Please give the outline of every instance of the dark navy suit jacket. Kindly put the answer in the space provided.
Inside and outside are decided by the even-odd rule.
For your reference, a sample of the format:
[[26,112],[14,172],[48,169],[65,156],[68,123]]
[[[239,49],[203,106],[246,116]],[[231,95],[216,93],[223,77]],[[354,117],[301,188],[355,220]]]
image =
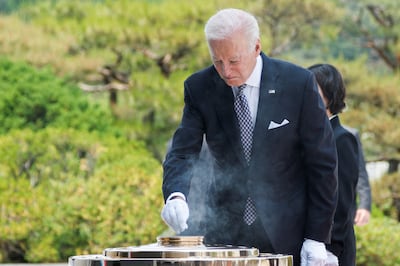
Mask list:
[[174,135],[171,148],[164,162],[163,192],[165,200],[172,192],[181,192],[187,196],[190,190],[192,167],[200,152],[204,135],[215,161],[215,169],[209,190],[202,195],[207,198],[213,217],[209,217],[205,240],[219,244],[235,244],[233,227],[242,218],[245,201],[249,194],[255,202],[258,216],[273,245],[275,252],[294,255],[298,259],[304,237],[328,243],[337,201],[337,156],[333,132],[326,114],[324,105],[319,95],[314,77],[309,71],[287,62],[271,58],[261,53],[263,64],[257,115],[253,136],[252,158],[248,167],[243,154],[239,134],[239,128],[233,106],[234,97],[231,88],[221,79],[213,65],[190,76],[184,83],[184,108],[181,122]]
[[359,150],[357,140],[353,133],[347,130],[341,125],[339,117],[337,116],[330,120],[333,129],[337,147],[338,159],[338,203],[334,218],[334,225],[332,233],[331,244],[327,245],[327,249],[329,250],[337,256],[339,260],[339,265],[348,266],[355,266],[355,261],[356,251],[354,229],[354,216],[356,208],[356,190],[359,174]]

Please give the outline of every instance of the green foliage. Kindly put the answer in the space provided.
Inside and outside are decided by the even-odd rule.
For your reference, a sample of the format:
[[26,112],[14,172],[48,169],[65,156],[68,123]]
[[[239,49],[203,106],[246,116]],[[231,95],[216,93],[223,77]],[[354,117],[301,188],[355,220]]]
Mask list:
[[339,66],[345,78],[347,93],[347,99],[346,101],[348,108],[342,116],[346,123],[360,129],[363,145],[367,155],[367,160],[381,161],[400,160],[400,129],[398,126],[398,118],[400,114],[400,93],[398,86],[400,83],[400,72],[388,75],[382,70],[382,65],[375,65],[373,70],[368,69],[365,59],[361,59],[351,62],[342,62]]
[[[94,3],[90,1],[67,0],[59,1],[42,1],[33,7],[26,8],[20,11],[19,16],[37,25],[45,28],[47,32],[56,35],[61,31],[76,36],[77,41],[72,48],[83,52],[96,49],[108,49],[112,47],[128,47],[140,50],[145,48],[156,49],[161,53],[167,52],[181,44],[189,47],[198,45],[200,40],[203,45],[202,29],[206,18],[211,11],[212,5],[205,5],[200,1],[136,1],[123,0],[117,1],[104,1],[104,3]],[[220,4],[234,3],[226,0]],[[187,34],[192,32],[196,34]]]
[[347,32],[347,37],[356,41],[362,46],[368,47],[373,53],[371,53],[373,57],[378,56],[386,66],[395,71],[400,69],[400,43],[398,37],[400,33],[400,25],[397,20],[400,16],[400,2],[391,0],[383,0],[378,3],[372,2],[368,0],[352,0],[348,5],[352,7],[348,11],[352,10],[351,19],[344,25]]
[[[41,54],[30,61],[42,58],[55,67],[56,73],[69,72],[71,79],[93,84],[101,84],[104,78],[98,74],[97,69],[107,64],[113,64],[115,57],[113,50],[121,52],[123,56],[119,69],[130,74],[130,89],[127,93],[119,91],[118,104],[112,111],[120,119],[117,123],[126,137],[143,140],[160,161],[163,157],[166,143],[178,123],[182,108],[182,86],[184,78],[191,72],[209,64],[210,60],[204,39],[203,28],[205,20],[216,8],[211,5],[206,5],[201,1],[190,2],[184,1],[106,1],[102,3],[94,3],[90,1],[74,1],[42,1],[34,6],[21,10],[18,15],[26,21],[30,22],[29,26],[36,25],[33,30],[37,30],[48,38],[54,38],[52,42],[57,49],[50,58],[44,43],[38,47],[31,47]],[[14,37],[17,45],[23,42],[32,44],[22,36]],[[107,93],[101,96],[93,95],[94,100],[101,99],[106,104]],[[236,1],[222,1],[217,5],[230,5]],[[8,47],[9,39],[4,39],[5,47]],[[7,54],[15,54],[10,46]],[[21,53],[14,55],[21,58]],[[69,66],[74,62],[73,68]],[[61,44],[57,39],[62,40]]]
[[66,261],[69,256],[80,254],[101,253],[104,248],[118,246],[138,245],[155,242],[156,237],[166,228],[159,215],[163,201],[161,193],[161,166],[146,151],[141,144],[111,137],[102,137],[98,134],[68,129],[59,129],[47,128],[38,132],[29,130],[15,131],[0,137],[0,207],[1,211],[0,226],[0,261],[5,262],[10,260],[36,262],[49,262]]
[[71,128],[90,131],[107,131],[111,124],[112,118],[109,112],[97,105],[91,104],[78,88],[67,83],[63,80],[54,76],[54,74],[48,69],[37,70],[23,63],[15,63],[0,57],[0,125],[1,123],[0,133],[3,134],[12,129],[16,129],[29,128],[33,130],[38,130],[49,126]]
[[374,201],[376,205],[383,213],[383,214],[396,220],[400,222],[400,171],[395,173],[389,174],[383,176],[379,179],[373,181],[372,186],[372,194]]
[[355,228],[356,236],[357,251],[356,266],[387,266],[400,265],[400,255],[398,251],[400,248],[400,227],[399,223],[392,219],[386,218],[388,217],[378,218],[372,217],[372,218],[369,224],[365,226]]
[[[332,40],[330,32],[336,32],[340,30],[340,25],[338,21],[344,11],[336,5],[333,1],[293,0],[281,0],[277,1],[265,0],[261,1],[257,1],[255,5],[247,5],[246,8],[250,9],[256,15],[260,22],[260,26],[262,34],[263,47],[263,51],[272,56],[278,56],[300,47],[312,44],[318,49],[324,44],[324,40]],[[314,40],[310,44],[309,40]],[[303,52],[307,52],[307,47]],[[314,52],[314,49],[308,52]]]
[[[390,72],[375,54],[366,54],[359,31],[352,18],[360,17],[372,36],[397,38],[400,23],[389,29],[377,27],[366,13],[360,14],[368,1],[253,0],[187,1],[164,0],[144,1],[121,0],[117,1],[41,0],[32,5],[28,3],[10,16],[0,16],[0,53],[15,61],[25,61],[31,66],[0,58],[0,205],[2,209],[0,223],[0,248],[3,261],[12,258],[36,262],[65,260],[68,255],[98,253],[105,247],[144,244],[154,241],[156,235],[165,227],[160,220],[158,207],[162,204],[159,165],[151,157],[162,160],[167,142],[180,119],[183,104],[182,93],[182,81],[191,73],[211,63],[204,38],[203,27],[206,19],[218,9],[229,7],[244,8],[256,14],[261,23],[263,50],[271,55],[281,55],[294,62],[306,66],[319,62],[328,62],[337,66],[344,76],[348,92],[346,113],[341,114],[344,123],[359,129],[368,160],[400,159],[400,130],[397,126],[400,107],[399,84],[400,72]],[[393,195],[388,184],[382,182],[380,195],[374,192],[374,200],[383,212],[366,227],[357,228],[359,265],[390,265],[399,264],[395,254],[398,246],[392,250],[387,243],[400,241],[391,238],[390,232],[398,232],[398,226],[383,216],[388,215],[395,217]],[[98,93],[90,95],[96,106],[71,82],[84,82],[90,84],[101,84],[103,80],[97,69],[116,62],[114,50],[123,54],[117,69],[128,73],[130,90],[118,92],[118,104],[111,109],[115,119],[104,108],[108,103],[108,93]],[[398,18],[398,2],[389,0],[383,0],[386,14]],[[398,56],[399,42],[389,42],[387,47]],[[6,1],[15,11],[23,1]],[[109,135],[111,124],[115,133]],[[53,75],[64,76],[60,80]]]
[[0,13],[2,13],[7,14],[17,10],[22,6],[32,4],[33,4],[38,0],[1,0],[0,3]]

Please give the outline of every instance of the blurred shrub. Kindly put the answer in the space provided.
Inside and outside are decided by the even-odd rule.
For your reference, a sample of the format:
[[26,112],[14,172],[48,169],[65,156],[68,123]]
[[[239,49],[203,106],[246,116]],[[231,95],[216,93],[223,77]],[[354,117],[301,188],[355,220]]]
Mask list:
[[29,128],[33,130],[38,130],[48,126],[68,128],[72,128],[91,131],[104,131],[108,130],[111,124],[112,120],[111,114],[106,109],[94,104],[90,103],[79,88],[68,83],[62,79],[55,77],[53,73],[48,69],[37,70],[24,63],[18,63],[12,62],[4,58],[0,58],[0,134],[5,133],[12,129],[16,129]]
[[38,0],[4,0],[0,1],[0,13],[7,14],[19,9],[20,7],[21,6],[29,4],[33,4]]
[[166,228],[159,215],[162,204],[161,185],[161,166],[144,148],[140,143],[123,141],[113,137],[103,137],[98,134],[66,129],[47,128],[37,132],[28,129],[9,132],[6,136],[0,136],[0,220],[0,262],[12,261],[45,262],[67,261],[68,256],[83,254],[98,254],[108,247],[139,245],[155,242],[158,235]]
[[400,221],[400,172],[395,172],[397,173],[387,174],[378,179],[373,181],[371,185],[372,189],[372,195],[375,203],[378,208],[382,211],[384,215]]
[[377,218],[373,217],[368,225],[360,227],[356,227],[357,247],[357,251],[356,266],[389,266],[400,265],[400,255],[398,251],[400,248],[400,224],[394,220],[384,216]]

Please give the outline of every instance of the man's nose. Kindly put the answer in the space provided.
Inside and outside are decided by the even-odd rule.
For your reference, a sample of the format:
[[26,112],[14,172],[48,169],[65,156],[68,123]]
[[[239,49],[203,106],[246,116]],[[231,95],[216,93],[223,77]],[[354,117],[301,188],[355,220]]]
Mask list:
[[227,77],[230,75],[231,71],[231,66],[230,68],[229,64],[224,64],[222,67],[222,71],[224,76]]

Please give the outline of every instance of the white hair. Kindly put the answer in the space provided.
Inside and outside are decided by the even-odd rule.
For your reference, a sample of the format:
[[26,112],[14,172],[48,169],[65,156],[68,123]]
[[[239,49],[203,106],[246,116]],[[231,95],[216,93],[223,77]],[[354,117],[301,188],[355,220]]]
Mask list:
[[251,14],[245,11],[239,9],[229,8],[219,11],[208,20],[205,26],[204,30],[207,42],[211,40],[219,40],[228,38],[235,32],[239,30],[243,33],[245,38],[249,41],[249,44],[253,44],[258,40],[260,35],[259,26],[257,21],[255,17]]

